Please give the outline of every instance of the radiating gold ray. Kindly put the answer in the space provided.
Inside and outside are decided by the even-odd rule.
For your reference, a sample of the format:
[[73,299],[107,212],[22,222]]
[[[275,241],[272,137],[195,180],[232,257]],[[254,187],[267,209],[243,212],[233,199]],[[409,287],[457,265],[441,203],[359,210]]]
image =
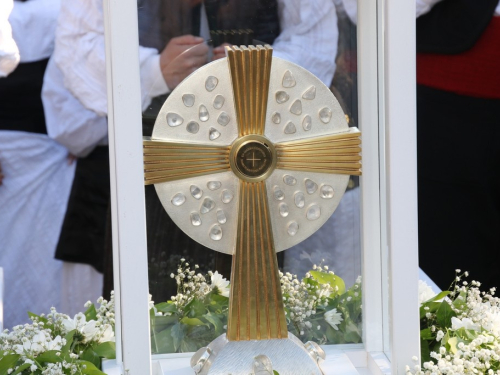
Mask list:
[[243,46],[239,47],[235,46],[230,46],[226,47],[231,77],[236,115],[238,126],[239,137],[251,134],[263,135],[265,127],[265,117],[267,108],[267,104],[272,55],[272,47],[267,46]]
[[281,290],[277,260],[272,232],[265,182],[251,183],[240,181],[240,193],[237,240],[232,269],[231,282],[231,292],[227,336],[230,341],[258,340],[288,337]]
[[361,158],[359,154],[361,150],[359,146],[361,143],[360,137],[361,133],[357,128],[349,128],[349,131],[310,139],[306,139],[275,144],[275,148],[277,153],[277,163],[276,168],[281,169],[338,174],[361,175]]
[[148,138],[143,140],[144,167],[145,183],[146,185],[212,174],[217,173],[224,172],[230,169],[229,162],[229,146],[219,146],[192,144],[187,144],[157,141],[153,141]]

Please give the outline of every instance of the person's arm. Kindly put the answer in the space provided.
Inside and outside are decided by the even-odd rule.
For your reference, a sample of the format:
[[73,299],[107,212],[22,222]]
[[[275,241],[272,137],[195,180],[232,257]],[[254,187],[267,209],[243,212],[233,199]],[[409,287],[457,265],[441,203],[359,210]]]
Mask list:
[[2,0],[0,3],[0,77],[5,77],[11,73],[17,66],[20,60],[19,50],[12,36],[12,29],[8,19],[13,7],[13,0]]
[[[102,0],[63,0],[56,37],[56,47],[54,55],[54,60],[62,73],[65,87],[87,108],[102,116],[107,114],[106,70],[105,57],[104,24],[102,5]],[[168,88],[163,77],[160,65],[160,56],[157,49],[140,47],[139,51],[142,105],[145,109],[153,97],[169,92]]]
[[282,31],[273,44],[273,55],[293,62],[309,70],[328,86],[330,85],[335,71],[335,59],[337,51],[338,33],[336,9],[332,0],[317,0],[313,1],[303,0],[278,0],[280,21]]

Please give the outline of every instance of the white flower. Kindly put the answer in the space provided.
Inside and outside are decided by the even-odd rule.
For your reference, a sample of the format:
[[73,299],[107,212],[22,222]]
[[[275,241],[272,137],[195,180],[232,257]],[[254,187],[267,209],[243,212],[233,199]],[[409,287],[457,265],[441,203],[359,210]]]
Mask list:
[[452,329],[455,330],[462,328],[469,330],[479,331],[480,330],[480,326],[474,323],[473,322],[470,318],[467,318],[459,319],[453,316],[451,320],[452,324]]
[[324,314],[325,321],[336,330],[338,330],[338,326],[343,320],[341,313],[337,312],[336,308],[333,309],[328,311]]
[[229,297],[229,292],[230,290],[229,285],[229,281],[227,280],[220,274],[216,271],[211,276],[211,287],[212,289],[217,288],[220,294],[226,297]]
[[75,315],[74,319],[69,318],[63,319],[62,324],[66,334],[67,333],[73,330],[76,330],[81,333],[84,337],[83,343],[86,343],[93,340],[97,334],[98,334],[99,330],[97,326],[97,321],[93,320],[86,322],[86,316],[81,312]]
[[418,290],[419,306],[423,303],[436,296],[436,294],[429,285],[425,282],[419,279],[418,284]]
[[441,340],[444,336],[444,334],[442,330],[439,330],[437,333],[436,337],[436,341],[441,341]]
[[99,338],[98,342],[101,343],[109,341],[113,341],[114,342],[115,340],[113,328],[108,324],[106,324],[102,327],[103,329]]

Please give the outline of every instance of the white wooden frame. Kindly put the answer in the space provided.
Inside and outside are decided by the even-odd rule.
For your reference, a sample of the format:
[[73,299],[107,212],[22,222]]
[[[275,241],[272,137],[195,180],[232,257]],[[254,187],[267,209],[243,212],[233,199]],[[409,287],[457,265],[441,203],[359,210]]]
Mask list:
[[[363,161],[362,198],[364,347],[346,346],[343,350],[357,367],[367,367],[372,374],[404,374],[404,366],[411,363],[411,356],[419,354],[417,284],[418,274],[417,229],[415,85],[415,0],[358,0],[358,50],[359,114],[363,137]],[[148,290],[142,157],[141,111],[138,45],[130,41],[138,40],[137,13],[137,0],[104,0],[106,43],[111,187],[117,328],[117,367],[108,366],[108,374],[145,375],[152,373],[149,331]],[[387,326],[390,322],[392,328],[390,334]]]

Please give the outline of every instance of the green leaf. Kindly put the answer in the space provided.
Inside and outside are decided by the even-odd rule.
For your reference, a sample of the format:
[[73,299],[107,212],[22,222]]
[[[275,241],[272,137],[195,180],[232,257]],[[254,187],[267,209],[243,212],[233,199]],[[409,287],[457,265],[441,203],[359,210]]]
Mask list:
[[61,362],[63,359],[61,355],[59,357],[55,354],[61,351],[51,350],[42,353],[38,356],[36,358],[37,361],[41,363],[54,363]]
[[100,362],[97,366],[91,362],[83,360],[79,360],[76,362],[80,365],[84,365],[87,367],[83,370],[83,374],[88,375],[106,375],[106,374],[99,370],[98,366],[100,366]]
[[222,333],[223,327],[223,325],[220,319],[216,315],[209,312],[202,317],[206,319],[206,320],[214,326],[215,330],[215,331],[218,334]]
[[68,353],[70,349],[74,339],[74,336],[76,332],[76,330],[71,330],[73,331],[68,332],[65,337],[66,341],[66,345],[65,345],[61,348],[61,352]]
[[165,302],[155,305],[157,311],[164,313],[174,313],[178,312],[178,308],[177,307],[173,302],[169,301],[170,302]]
[[84,361],[87,361],[93,364],[97,367],[99,367],[101,362],[101,360],[98,354],[90,347],[89,347],[80,355],[80,359]]
[[29,363],[26,363],[20,366],[19,367],[16,371],[15,371],[10,375],[14,375],[21,374],[23,371],[31,366]]
[[116,347],[115,342],[109,341],[108,342],[104,342],[95,347],[94,350],[99,357],[102,357],[108,359],[115,359],[116,357]]
[[31,312],[28,312],[28,316],[32,319],[30,320],[47,323],[48,322],[47,318],[43,317],[40,316]]
[[447,301],[443,301],[440,305],[436,313],[437,315],[437,321],[440,326],[444,328],[450,328],[451,326],[451,318],[455,316],[457,316],[456,315]]
[[321,284],[329,284],[335,291],[335,287],[338,287],[338,291],[337,294],[341,294],[345,293],[345,283],[342,278],[336,275],[325,272],[311,270],[309,273]]
[[[426,302],[420,307],[419,311],[420,315],[420,319],[422,319],[425,317],[426,313],[435,313],[443,302]],[[429,308],[427,309],[429,310],[425,310],[425,307]]]
[[97,320],[97,312],[95,307],[94,304],[91,304],[87,309],[84,314],[87,322],[91,320]]
[[435,336],[432,332],[430,328],[425,328],[427,329],[422,329],[420,332],[420,336],[421,340],[433,340]]
[[177,323],[172,327],[171,332],[171,337],[172,335],[175,351],[175,352],[179,349],[180,345],[180,344],[184,338],[185,334],[185,326],[180,323]]
[[0,375],[7,375],[7,371],[11,368],[15,367],[18,360],[19,360],[20,356],[19,354],[8,354],[3,357],[0,361]]
[[420,342],[421,346],[421,366],[424,362],[428,362],[431,360],[430,353],[429,343],[425,340],[421,340]]
[[206,313],[206,308],[204,304],[196,298],[194,298],[185,306],[184,310],[187,316],[191,318],[194,318],[202,315]]
[[194,352],[198,350],[200,346],[191,340],[187,339],[186,339],[184,340],[183,340],[180,346],[180,352],[184,353],[189,352]]
[[440,300],[444,298],[452,292],[449,291],[443,291],[441,292],[432,298],[426,301],[425,302],[425,303],[430,302],[434,302]]
[[152,338],[156,347],[157,353],[175,353],[176,351],[173,338],[171,333],[172,327],[164,330],[160,332],[155,334]]
[[192,326],[203,325],[205,324],[200,319],[196,318],[191,318],[185,317],[181,319],[181,323]]
[[275,370],[273,370],[273,375],[281,375]]

